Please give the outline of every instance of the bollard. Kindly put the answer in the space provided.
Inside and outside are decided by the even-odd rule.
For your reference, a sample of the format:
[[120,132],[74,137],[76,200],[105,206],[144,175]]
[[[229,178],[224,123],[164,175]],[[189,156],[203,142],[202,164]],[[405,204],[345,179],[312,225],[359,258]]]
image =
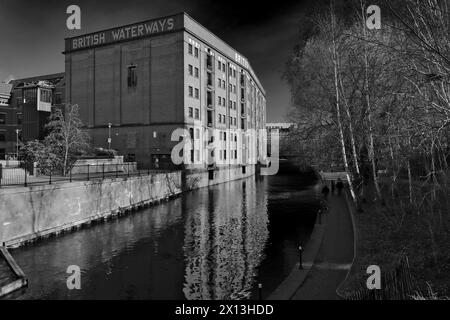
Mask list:
[[320,225],[321,223],[321,210],[319,209],[318,214],[318,219],[319,217],[318,221]]
[[303,250],[301,246],[299,246],[299,269],[303,269],[302,262],[302,250]]
[[258,300],[262,300],[262,285],[260,282],[258,285]]

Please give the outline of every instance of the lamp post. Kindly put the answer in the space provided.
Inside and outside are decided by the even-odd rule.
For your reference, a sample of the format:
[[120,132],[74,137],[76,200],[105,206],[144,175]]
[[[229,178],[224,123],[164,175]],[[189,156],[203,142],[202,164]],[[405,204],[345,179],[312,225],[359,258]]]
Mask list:
[[22,130],[16,129],[16,160],[19,160],[18,154],[19,150],[19,132]]
[[111,150],[111,128],[112,124],[110,123],[108,123],[108,150]]

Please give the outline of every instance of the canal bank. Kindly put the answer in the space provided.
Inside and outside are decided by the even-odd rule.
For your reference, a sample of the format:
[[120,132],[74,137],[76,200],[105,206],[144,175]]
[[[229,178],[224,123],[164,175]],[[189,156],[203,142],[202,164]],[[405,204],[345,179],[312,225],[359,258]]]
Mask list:
[[85,224],[122,214],[130,210],[142,208],[177,195],[182,192],[244,178],[255,174],[255,166],[247,166],[244,171],[241,166],[206,171],[178,171],[117,178],[107,178],[94,181],[68,182],[34,186],[0,189],[0,242],[3,246],[12,247],[35,241],[35,240],[65,231],[71,230]]

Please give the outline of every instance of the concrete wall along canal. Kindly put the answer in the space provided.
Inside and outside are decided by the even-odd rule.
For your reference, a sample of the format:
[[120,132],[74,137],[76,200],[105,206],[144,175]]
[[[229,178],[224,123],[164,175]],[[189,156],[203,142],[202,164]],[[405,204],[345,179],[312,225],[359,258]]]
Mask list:
[[67,230],[92,221],[118,214],[126,210],[140,207],[165,198],[181,193],[181,171],[166,173],[161,173],[123,178],[115,178],[96,181],[90,181],[66,183],[58,183],[50,185],[0,189],[0,244],[12,246],[41,237]]

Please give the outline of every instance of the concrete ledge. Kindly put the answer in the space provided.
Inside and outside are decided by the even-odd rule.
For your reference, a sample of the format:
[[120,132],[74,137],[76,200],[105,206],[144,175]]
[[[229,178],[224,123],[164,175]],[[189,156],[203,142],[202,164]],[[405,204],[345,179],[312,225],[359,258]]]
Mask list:
[[285,279],[269,296],[266,300],[290,300],[301,286],[302,285],[315,261],[322,243],[325,231],[327,214],[317,214],[316,222],[314,226],[314,229],[304,249],[302,257],[303,263],[302,262],[303,269],[299,269],[299,262],[294,266],[291,272]]
[[0,247],[0,259],[4,260],[9,268],[10,268],[13,274],[13,279],[7,284],[0,287],[0,298],[12,292],[28,285],[28,282],[23,272],[10,254],[5,247]]

